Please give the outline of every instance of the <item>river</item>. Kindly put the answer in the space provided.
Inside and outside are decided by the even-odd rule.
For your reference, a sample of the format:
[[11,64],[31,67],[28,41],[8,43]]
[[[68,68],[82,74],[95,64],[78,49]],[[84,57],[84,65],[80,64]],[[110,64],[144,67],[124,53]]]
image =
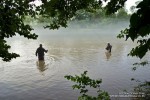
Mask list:
[[[88,71],[87,75],[94,79],[102,79],[101,89],[107,91],[111,95],[115,95],[120,93],[126,90],[131,92],[138,83],[130,80],[133,78],[140,79],[141,81],[148,80],[150,81],[150,68],[148,68],[149,64],[144,67],[139,67],[136,71],[132,71],[133,63],[139,62],[140,60],[139,58],[127,56],[129,52],[136,44],[129,39],[128,41],[124,41],[124,39],[117,39],[116,36],[122,28],[114,29],[110,27],[104,30],[95,28],[65,28],[67,29],[62,28],[58,30],[45,30],[41,27],[36,27],[34,31],[40,37],[36,40],[29,40],[19,36],[12,38],[7,40],[11,47],[10,52],[15,52],[20,54],[20,57],[14,59],[10,62],[4,62],[0,59],[0,100],[77,100],[78,96],[80,95],[78,90],[73,90],[71,86],[75,83],[71,82],[64,78],[65,75],[79,75],[86,70]],[[45,54],[45,63],[38,63],[37,58],[35,55],[35,51],[39,46],[39,44],[43,44],[44,49],[48,49],[48,53]],[[105,54],[105,48],[108,42],[110,42],[112,46],[112,51],[111,55],[108,59]],[[95,96],[95,90],[90,89],[90,94]],[[149,52],[144,58],[145,59],[150,60]]]

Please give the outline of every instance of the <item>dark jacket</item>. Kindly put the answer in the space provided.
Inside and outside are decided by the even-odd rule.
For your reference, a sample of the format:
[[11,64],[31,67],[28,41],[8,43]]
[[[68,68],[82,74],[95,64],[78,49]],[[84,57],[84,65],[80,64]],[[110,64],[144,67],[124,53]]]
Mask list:
[[45,48],[40,47],[38,49],[37,47],[36,53],[36,57],[38,55],[39,60],[44,60],[44,52],[47,52],[47,50],[43,49]]
[[111,53],[112,46],[111,45],[107,45],[106,50],[107,50]]

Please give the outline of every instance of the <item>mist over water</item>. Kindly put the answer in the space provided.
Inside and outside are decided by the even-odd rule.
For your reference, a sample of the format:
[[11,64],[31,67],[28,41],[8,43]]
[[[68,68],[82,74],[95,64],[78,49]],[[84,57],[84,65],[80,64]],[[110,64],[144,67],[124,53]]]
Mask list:
[[[122,39],[117,39],[116,36],[123,28],[128,27],[128,23],[124,21],[113,23],[106,25],[99,24],[95,25],[85,24],[85,26],[80,24],[76,25],[72,25],[67,28],[61,28],[58,30],[51,30],[45,29],[40,25],[33,26],[35,30],[33,31],[40,36],[35,40],[31,40],[25,39],[19,36],[7,40],[11,47],[12,47],[10,51],[15,52],[20,54],[20,57],[12,60],[11,62],[4,62],[0,59],[0,99],[5,100],[11,100],[12,97],[15,100],[72,100],[76,100],[79,95],[79,91],[75,90],[71,87],[73,83],[69,81],[64,78],[65,75],[79,75],[87,70],[90,77],[94,79],[102,79],[101,89],[107,91],[112,95],[118,94],[124,90],[132,91],[134,87],[137,83],[131,81],[131,78],[136,78],[142,81],[146,80],[150,80],[150,68],[148,68],[149,65],[143,67],[139,67],[136,71],[132,72],[132,64],[139,61],[139,59],[134,57],[127,57],[127,55],[132,48],[135,47],[136,43],[132,43],[131,40],[125,41]],[[39,45],[39,44],[43,44],[44,48],[50,50],[45,55],[45,63],[37,61],[37,57],[35,56],[35,52]],[[105,47],[109,41],[112,46],[112,54],[108,60],[105,54]],[[95,90],[91,89],[89,94],[95,95]],[[144,59],[149,59],[149,53]]]

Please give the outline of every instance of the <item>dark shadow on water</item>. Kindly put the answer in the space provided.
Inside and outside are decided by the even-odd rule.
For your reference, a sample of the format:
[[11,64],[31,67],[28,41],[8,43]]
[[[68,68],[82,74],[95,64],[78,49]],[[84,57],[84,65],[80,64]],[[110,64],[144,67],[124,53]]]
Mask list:
[[48,69],[45,64],[45,61],[41,61],[43,60],[39,61],[36,62],[37,68],[39,71],[39,72],[43,73],[44,71]]

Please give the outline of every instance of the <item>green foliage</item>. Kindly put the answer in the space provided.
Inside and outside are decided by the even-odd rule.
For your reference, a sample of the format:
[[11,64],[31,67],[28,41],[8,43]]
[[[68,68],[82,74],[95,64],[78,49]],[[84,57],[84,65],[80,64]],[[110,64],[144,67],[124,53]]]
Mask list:
[[99,0],[52,0],[46,1],[48,0],[42,0],[42,4],[43,3],[41,7],[40,8],[40,13],[38,14],[43,15],[47,17],[51,17],[52,23],[51,21],[50,25],[46,26],[46,28],[54,29],[58,29],[60,26],[67,27],[67,21],[71,19],[74,15],[75,16],[77,11],[80,10],[85,9],[85,10],[90,12],[94,10],[93,9],[99,8],[101,5],[101,1]]
[[13,58],[19,57],[19,55],[14,53],[9,53],[10,46],[6,44],[5,38],[9,38],[15,36],[17,34],[18,34],[25,37],[29,39],[36,39],[37,37],[37,35],[33,33],[31,33],[31,30],[34,30],[30,27],[32,26],[26,25],[24,24],[23,20],[26,15],[32,15],[30,16],[34,17],[36,13],[34,12],[36,11],[32,10],[34,6],[35,5],[30,4],[31,2],[31,0],[1,0],[0,3],[0,35],[0,57],[2,57],[2,60],[6,61],[10,61]]
[[[135,12],[131,15],[129,28],[125,30],[129,30],[127,31],[122,31],[121,35],[120,36],[126,35],[128,40],[128,37],[129,39],[130,37],[132,41],[135,41],[137,38],[137,43],[139,43],[139,45],[132,49],[129,54],[131,56],[136,56],[142,59],[146,53],[150,50],[150,38],[144,39],[145,38],[143,37],[148,37],[150,33],[150,15],[149,11],[150,13],[150,7],[149,9],[150,4],[150,0],[145,0],[141,1],[137,6],[136,5],[137,11]],[[143,39],[139,39],[139,37],[143,38]]]
[[[128,15],[126,11],[124,10],[126,9],[120,9],[117,13],[110,15],[109,16],[105,14],[106,12],[106,10],[102,8],[98,9],[96,9],[92,11],[90,11],[90,12],[83,9],[81,10],[76,11],[76,14],[72,18],[68,20],[69,23],[73,23],[77,22],[81,24],[84,23],[82,24],[92,23],[96,24],[99,23],[103,23],[108,24],[109,22],[111,23],[112,21],[112,24],[114,20],[125,19],[125,20],[129,20],[130,15]],[[31,18],[30,16],[26,16],[25,21],[26,22],[32,22],[34,21],[38,23],[45,23],[49,24],[50,22],[52,25],[53,21],[54,18],[51,17],[38,15],[37,17],[36,15],[36,19]]]
[[11,46],[7,45],[5,40],[1,39],[0,40],[0,57],[4,58],[2,60],[6,61],[10,61],[12,57],[13,58],[19,57],[19,55],[14,53],[9,53],[8,50],[10,47]]
[[126,40],[128,37],[127,36],[129,35],[127,35],[129,31],[127,28],[125,30],[121,30],[121,32],[122,33],[118,34],[117,38],[124,38],[126,34]]
[[[76,76],[66,75],[65,78],[67,79],[77,83],[78,84],[73,85],[72,88],[75,89],[79,89],[80,91],[81,96],[77,98],[79,99],[77,100],[110,100],[110,98],[107,92],[100,90],[100,85],[102,82],[101,78],[100,80],[96,80],[90,79],[87,75],[87,71],[84,71],[83,75],[82,73],[81,76],[75,75]],[[88,86],[93,88],[97,88],[98,90],[97,89],[98,96],[96,97],[91,96],[87,94],[89,90],[87,88]]]
[[126,18],[126,19],[130,17],[131,16],[127,14],[127,10],[126,12],[124,8],[120,9],[119,9],[116,15],[118,19],[119,18]]
[[[107,14],[111,14],[116,12],[121,8],[122,8],[127,0],[110,0],[110,3],[109,1],[106,7],[105,6],[106,12]],[[105,0],[103,1],[107,1],[109,0]]]

